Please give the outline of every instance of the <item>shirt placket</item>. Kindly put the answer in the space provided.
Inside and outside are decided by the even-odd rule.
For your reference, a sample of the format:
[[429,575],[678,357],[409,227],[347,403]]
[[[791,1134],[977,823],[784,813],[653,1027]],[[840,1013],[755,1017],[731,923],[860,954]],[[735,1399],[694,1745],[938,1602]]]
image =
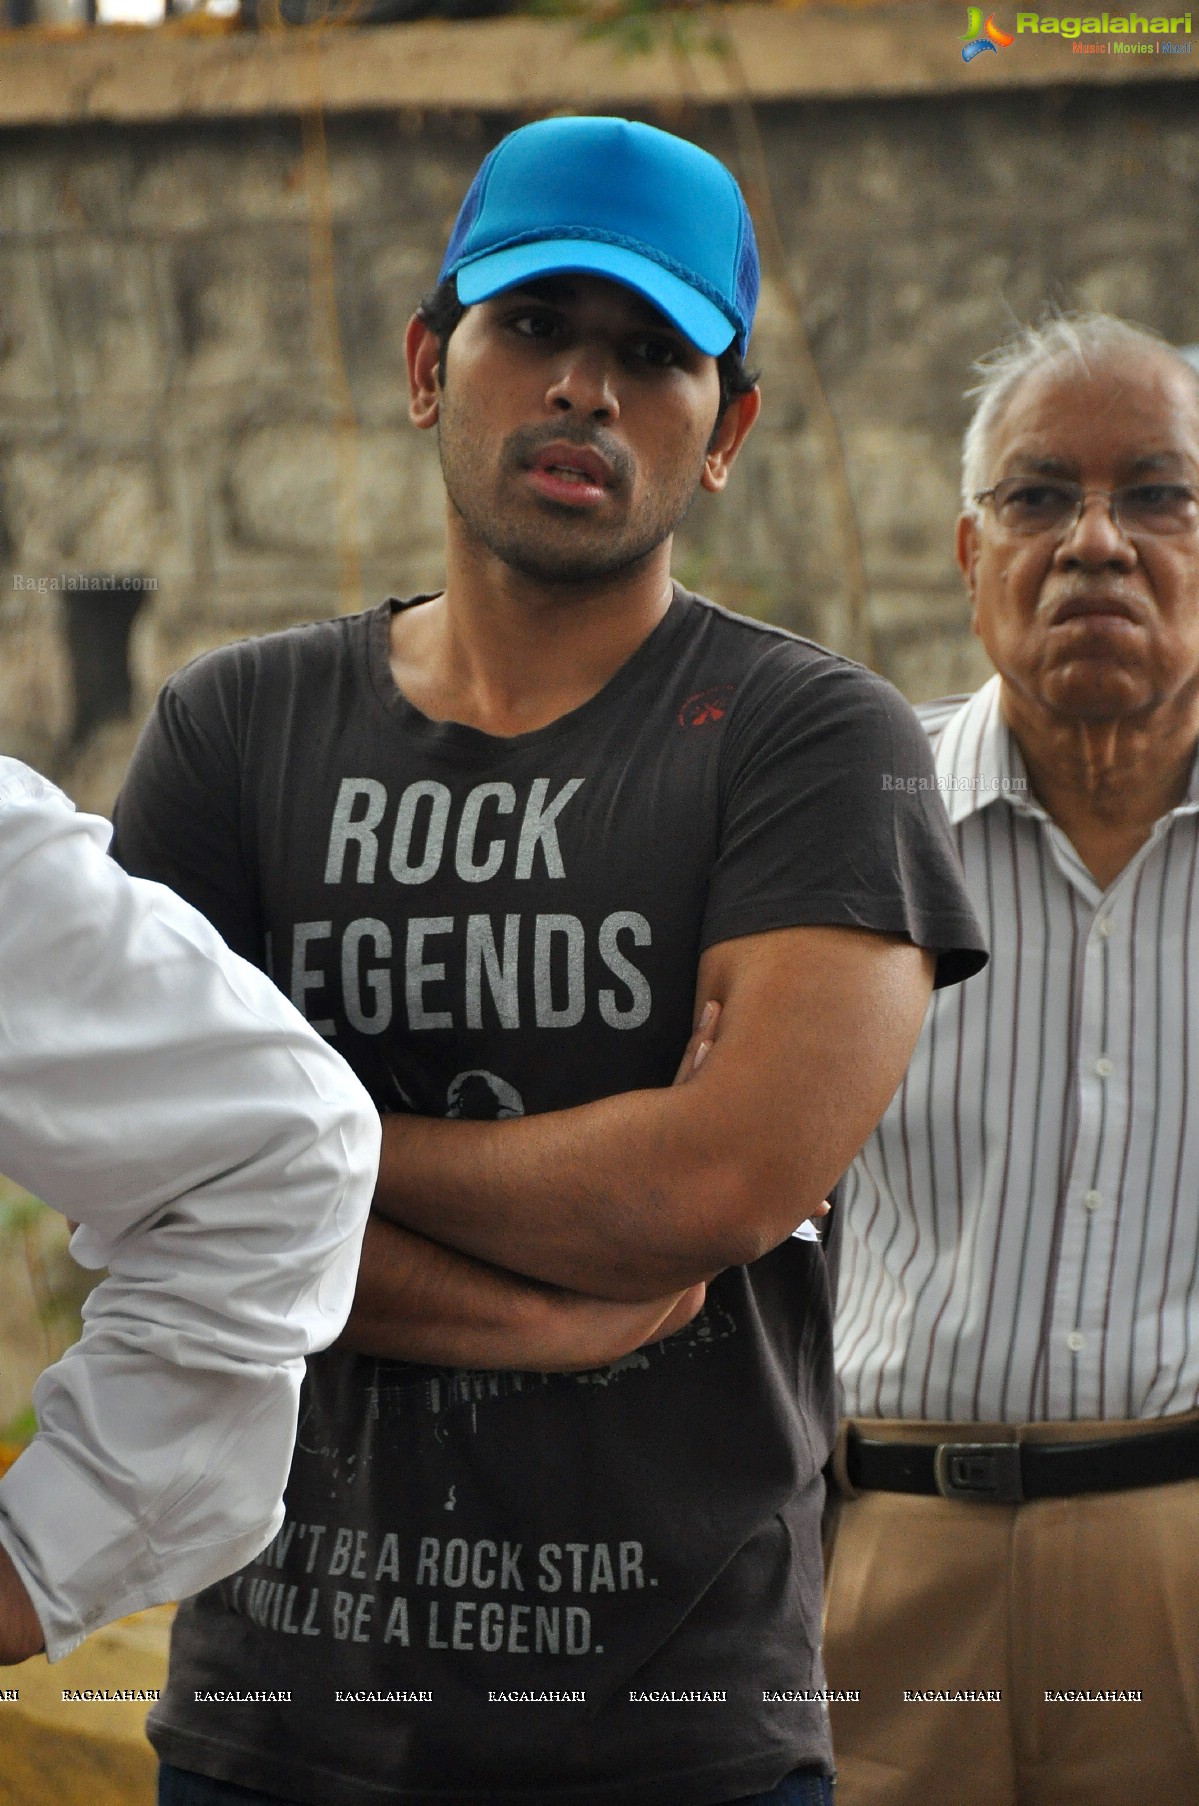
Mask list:
[[1103,1334],[1119,1209],[1119,1183],[1132,1105],[1128,1047],[1133,941],[1133,896],[1143,862],[1151,856],[1165,824],[1158,823],[1150,840],[1107,890],[1101,894],[1059,828],[1048,829],[1056,865],[1085,904],[1086,933],[1078,954],[1074,985],[1077,1031],[1072,1076],[1075,1122],[1067,1136],[1058,1204],[1059,1220],[1047,1337],[1048,1415],[1054,1418],[1088,1418],[1102,1416]]

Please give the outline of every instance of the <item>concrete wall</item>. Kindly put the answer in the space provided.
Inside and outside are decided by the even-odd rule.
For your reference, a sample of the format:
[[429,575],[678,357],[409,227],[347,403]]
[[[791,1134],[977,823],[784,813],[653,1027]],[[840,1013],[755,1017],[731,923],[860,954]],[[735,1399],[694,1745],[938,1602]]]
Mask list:
[[[179,662],[212,643],[439,582],[442,510],[434,444],[407,426],[401,338],[412,303],[432,278],[455,207],[476,164],[511,117],[357,113],[327,119],[328,157],[287,118],[13,128],[0,133],[0,746],[62,776],[86,803],[107,806],[131,737],[119,724],[82,749],[70,747],[71,691],[56,597],[14,584],[63,572],[142,572],[158,579],[132,633],[137,715]],[[968,362],[1045,301],[1101,303],[1185,340],[1199,339],[1199,137],[1192,82],[760,105],[752,115],[714,106],[657,118],[704,141],[741,171],[785,264],[772,257],[754,350],[763,370],[767,407],[724,499],[698,503],[680,539],[679,574],[719,598],[867,656],[915,698],[974,684],[983,674],[949,553]],[[797,324],[797,307],[842,441],[866,556],[868,611],[854,618],[825,423]]]

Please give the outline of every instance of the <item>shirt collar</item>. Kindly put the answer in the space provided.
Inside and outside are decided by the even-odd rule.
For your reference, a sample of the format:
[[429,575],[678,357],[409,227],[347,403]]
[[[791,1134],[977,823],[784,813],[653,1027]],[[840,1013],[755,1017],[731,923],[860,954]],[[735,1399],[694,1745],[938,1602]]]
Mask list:
[[949,719],[939,737],[935,757],[938,786],[953,824],[958,824],[1000,799],[1022,812],[1045,818],[1045,812],[1032,794],[1022,754],[1002,714],[1000,703],[1000,680],[996,674]]
[[1199,748],[1197,748],[1196,757],[1192,765],[1186,793],[1184,798],[1171,814],[1195,813],[1199,810]]
[[[934,757],[938,783],[952,823],[956,825],[1000,799],[1021,814],[1045,821],[1050,818],[1033,793],[1020,749],[1003,715],[1000,698],[1000,678],[995,674],[950,717],[941,732]],[[1199,752],[1197,748],[1185,796],[1169,815],[1199,813]]]

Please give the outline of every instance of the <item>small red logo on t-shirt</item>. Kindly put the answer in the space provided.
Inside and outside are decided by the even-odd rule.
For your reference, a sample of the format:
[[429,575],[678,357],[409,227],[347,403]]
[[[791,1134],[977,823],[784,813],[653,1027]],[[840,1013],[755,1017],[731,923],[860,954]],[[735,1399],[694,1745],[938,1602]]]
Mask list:
[[724,718],[736,689],[736,684],[728,683],[704,690],[687,698],[678,714],[679,725],[686,727],[701,727],[719,722]]

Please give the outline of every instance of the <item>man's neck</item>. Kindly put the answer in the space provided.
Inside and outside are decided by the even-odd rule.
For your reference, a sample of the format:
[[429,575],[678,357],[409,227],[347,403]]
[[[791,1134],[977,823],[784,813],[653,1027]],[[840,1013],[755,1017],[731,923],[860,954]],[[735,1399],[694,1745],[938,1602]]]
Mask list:
[[533,580],[496,561],[463,557],[450,542],[445,593],[432,602],[393,616],[389,659],[395,683],[411,703],[432,719],[456,721],[504,738],[538,729],[579,707],[600,691],[663,619],[672,599],[669,541],[640,566],[582,585]]
[[1164,705],[1150,716],[1089,722],[1056,717],[1003,684],[1001,693],[1004,715],[1021,749],[1033,793],[1071,841],[1097,882],[1106,890],[1151,836],[1154,824],[1185,798],[1199,738],[1199,714],[1194,697]]

